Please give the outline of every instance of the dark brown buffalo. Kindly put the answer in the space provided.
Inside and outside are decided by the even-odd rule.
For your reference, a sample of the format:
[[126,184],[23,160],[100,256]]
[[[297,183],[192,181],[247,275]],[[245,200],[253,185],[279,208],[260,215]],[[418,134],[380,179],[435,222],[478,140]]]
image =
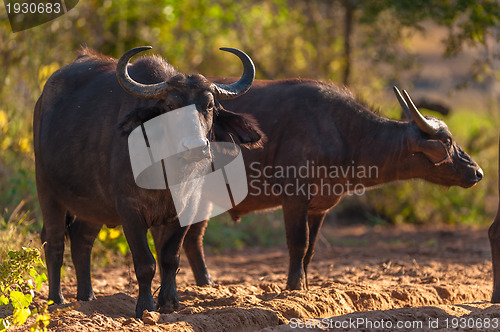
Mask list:
[[[474,185],[483,178],[483,171],[455,141],[446,124],[442,121],[430,116],[423,117],[406,94],[403,98],[396,90],[399,101],[411,120],[404,122],[387,119],[371,111],[357,101],[348,91],[318,81],[294,79],[282,81],[256,81],[247,94],[235,100],[223,102],[224,106],[240,112],[252,114],[258,121],[268,140],[263,150],[243,151],[249,186],[249,195],[243,201],[229,212],[234,220],[254,211],[270,209],[282,206],[283,210],[289,256],[288,289],[305,289],[307,285],[306,272],[313,255],[319,230],[327,212],[336,205],[347,192],[349,183],[352,191],[356,185],[369,188],[393,181],[419,178],[444,186],[456,185],[466,188]],[[350,172],[336,176],[308,177],[276,176],[267,180],[264,173],[272,169],[291,166],[297,168],[309,164],[346,169],[350,166],[363,167],[377,166],[378,175],[364,178]],[[197,284],[202,285],[212,283],[204,261],[202,243],[207,221],[192,225],[184,241],[184,248],[194,273]],[[346,189],[342,192],[319,192],[308,197],[297,186],[326,183],[332,188],[337,185]],[[276,194],[263,194],[265,180],[278,187],[295,186],[298,192]],[[500,246],[496,246],[493,256],[500,260]],[[500,290],[495,299],[500,300]],[[500,272],[496,271],[497,281]]]
[[260,145],[263,137],[251,116],[239,115],[225,110],[217,100],[236,98],[246,92],[253,82],[255,66],[247,55],[237,49],[223,49],[238,56],[244,64],[244,72],[240,80],[233,84],[214,84],[201,75],[187,75],[180,73],[160,57],[145,57],[128,66],[128,61],[133,55],[151,47],[141,47],[128,51],[119,61],[84,48],[75,61],[54,73],[47,82],[35,108],[34,119],[34,148],[38,196],[43,216],[42,242],[44,242],[49,279],[49,299],[57,303],[64,302],[60,284],[60,271],[63,259],[65,233],[70,234],[71,252],[77,276],[77,300],[94,300],[90,277],[90,254],[95,237],[103,224],[111,226],[122,225],[132,253],[139,288],[136,315],[141,317],[143,310],[155,310],[151,289],[151,282],[155,272],[156,263],[148,247],[146,235],[149,226],[163,224],[169,233],[159,248],[163,275],[158,302],[160,307],[169,310],[178,306],[175,279],[182,242],[188,227],[180,227],[169,190],[144,190],[134,183],[129,156],[127,138],[122,131],[130,129],[132,124],[168,111],[188,105],[195,104],[209,139],[224,139],[230,134],[238,143],[251,147]]
[[[493,223],[490,227],[488,232],[492,255],[493,273],[493,290],[491,302],[496,303],[500,303],[500,176],[499,178],[499,202],[498,207],[497,214]],[[499,142],[499,166],[500,164],[500,140]],[[499,176],[500,174],[500,168],[499,170]],[[198,233],[200,231],[195,231]],[[195,224],[191,226],[195,226]]]

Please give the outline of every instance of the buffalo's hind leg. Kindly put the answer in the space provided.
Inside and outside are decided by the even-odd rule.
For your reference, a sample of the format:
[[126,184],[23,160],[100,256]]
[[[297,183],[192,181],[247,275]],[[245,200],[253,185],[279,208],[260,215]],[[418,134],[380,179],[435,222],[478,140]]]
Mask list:
[[286,196],[283,201],[283,210],[285,225],[287,244],[289,252],[289,267],[287,284],[286,288],[292,290],[302,290],[307,288],[306,277],[304,267],[304,260],[308,246],[309,238],[309,230],[307,222],[308,201],[305,197],[297,196]]
[[[200,286],[213,285],[212,279],[208,271],[205,261],[203,247],[203,238],[209,219],[200,222],[192,224],[186,234],[183,243],[183,247],[194,275],[196,285]],[[158,226],[152,226],[151,231],[155,244],[160,269],[160,273],[163,281],[163,268],[161,262],[161,249],[165,240],[170,238],[172,235],[172,229],[165,225],[160,225]]]
[[204,256],[203,241],[204,234],[209,220],[208,219],[201,222],[195,223],[191,225],[185,237],[183,246],[194,276],[197,285],[200,286],[213,285],[213,282],[207,268]]
[[136,317],[141,318],[144,310],[154,311],[155,307],[151,290],[151,285],[156,269],[156,262],[149,248],[147,238],[147,231],[146,222],[143,217],[139,215],[132,209],[122,208],[122,222],[123,230],[131,251],[134,265],[135,272],[139,287],[139,293],[136,308]]
[[491,249],[492,254],[493,274],[493,292],[491,302],[496,303],[500,303],[500,205],[499,210],[495,219],[493,223],[490,227],[488,231],[489,238]]
[[52,300],[56,304],[61,304],[65,302],[61,289],[61,269],[63,262],[64,246],[66,226],[66,210],[54,199],[48,194],[41,192],[40,186],[38,186],[38,195],[43,218],[43,226],[41,234],[41,240],[44,247],[49,283],[49,291],[48,300]]
[[103,225],[91,223],[77,218],[70,224],[68,231],[71,243],[71,254],[77,277],[77,300],[82,301],[87,301],[94,300],[95,298],[91,282],[91,253],[94,241],[102,226]]
[[306,286],[308,287],[307,275],[308,267],[314,255],[314,251],[320,229],[326,215],[326,212],[319,213],[309,213],[307,218],[309,231],[309,239],[308,248],[304,260],[304,270],[306,278]]
[[162,276],[160,292],[158,298],[158,305],[161,313],[169,313],[178,309],[179,303],[176,286],[176,276],[179,266],[180,254],[184,238],[190,226],[180,227],[179,220],[162,227],[168,227],[168,232],[164,233],[163,242],[161,246],[161,255],[159,256],[162,272]]

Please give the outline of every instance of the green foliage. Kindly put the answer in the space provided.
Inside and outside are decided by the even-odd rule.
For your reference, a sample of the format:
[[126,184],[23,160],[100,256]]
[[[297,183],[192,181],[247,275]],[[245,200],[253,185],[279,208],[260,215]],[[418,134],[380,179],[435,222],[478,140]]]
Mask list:
[[33,310],[30,309],[34,295],[34,290],[40,291],[42,284],[47,281],[46,274],[37,272],[37,268],[43,264],[40,258],[40,253],[38,249],[28,248],[22,248],[21,251],[9,250],[7,257],[0,266],[0,305],[5,306],[10,304],[13,310],[12,315],[0,320],[0,331],[4,331],[12,325],[16,325],[20,326],[26,323],[28,317],[36,317],[35,322],[31,327],[31,331],[45,331],[50,318],[46,311],[46,306],[40,310],[37,309]]
[[[467,47],[475,47],[481,49],[482,55],[472,64],[471,69],[478,81],[497,80],[500,69],[495,63],[500,59],[500,50],[498,46],[500,41],[500,2],[493,0],[463,0],[453,1],[441,0],[437,1],[433,0],[381,0],[373,1],[359,1],[357,7],[361,9],[360,22],[371,25],[375,23],[384,13],[391,12],[391,19],[386,21],[393,27],[396,21],[400,28],[395,31],[401,31],[405,28],[415,29],[419,31],[423,30],[423,23],[431,21],[436,24],[447,28],[448,36],[443,41],[445,48],[444,56],[454,56],[460,54]],[[456,87],[462,87],[469,82],[459,82]]]
[[100,231],[98,235],[98,239],[109,249],[113,249],[118,251],[122,256],[126,256],[129,251],[129,247],[125,237],[121,228],[122,227],[112,228],[103,227]]
[[240,222],[234,222],[227,213],[213,218],[208,224],[204,239],[205,246],[215,251],[218,251],[224,248],[239,249],[249,246],[267,246],[280,245],[285,243],[283,218],[281,210],[273,212],[254,214],[244,216]]
[[[105,266],[111,263],[116,264],[120,264],[125,263],[130,257],[130,249],[122,228],[121,226],[110,228],[104,226],[100,231],[93,249],[93,255],[97,258],[100,265]],[[148,232],[148,244],[150,249],[156,260],[157,258],[154,242],[152,235]],[[125,259],[123,260],[117,259],[117,254],[121,254],[118,256]]]

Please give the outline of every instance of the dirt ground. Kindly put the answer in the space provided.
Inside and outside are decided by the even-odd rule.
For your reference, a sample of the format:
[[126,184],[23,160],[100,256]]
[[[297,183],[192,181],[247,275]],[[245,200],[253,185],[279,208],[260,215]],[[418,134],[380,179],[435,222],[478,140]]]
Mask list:
[[[488,303],[492,288],[492,277],[489,245],[486,228],[453,228],[444,226],[417,228],[411,226],[391,227],[329,226],[324,228],[309,273],[310,290],[306,291],[285,291],[288,256],[286,247],[266,248],[253,248],[207,255],[208,266],[217,285],[210,287],[197,287],[184,257],[177,280],[181,306],[177,312],[170,314],[146,313],[143,321],[134,318],[137,289],[132,265],[94,270],[92,279],[98,300],[77,303],[77,307],[53,318],[48,331],[291,331],[300,326],[316,331],[327,330],[362,330],[366,331],[439,330],[497,330],[496,326],[500,327],[500,306]],[[75,305],[76,286],[72,272],[64,277],[63,292],[69,303]],[[42,289],[41,296],[47,296],[47,289]]]

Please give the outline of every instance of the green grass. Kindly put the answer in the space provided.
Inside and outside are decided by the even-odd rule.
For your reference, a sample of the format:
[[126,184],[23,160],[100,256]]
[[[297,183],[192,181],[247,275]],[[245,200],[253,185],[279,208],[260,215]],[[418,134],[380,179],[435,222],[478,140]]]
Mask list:
[[24,201],[21,201],[15,209],[8,214],[0,214],[0,260],[5,259],[9,250],[18,250],[24,247],[29,247],[40,248],[41,244],[37,230],[38,229],[34,219],[31,218],[31,213],[25,209]]

